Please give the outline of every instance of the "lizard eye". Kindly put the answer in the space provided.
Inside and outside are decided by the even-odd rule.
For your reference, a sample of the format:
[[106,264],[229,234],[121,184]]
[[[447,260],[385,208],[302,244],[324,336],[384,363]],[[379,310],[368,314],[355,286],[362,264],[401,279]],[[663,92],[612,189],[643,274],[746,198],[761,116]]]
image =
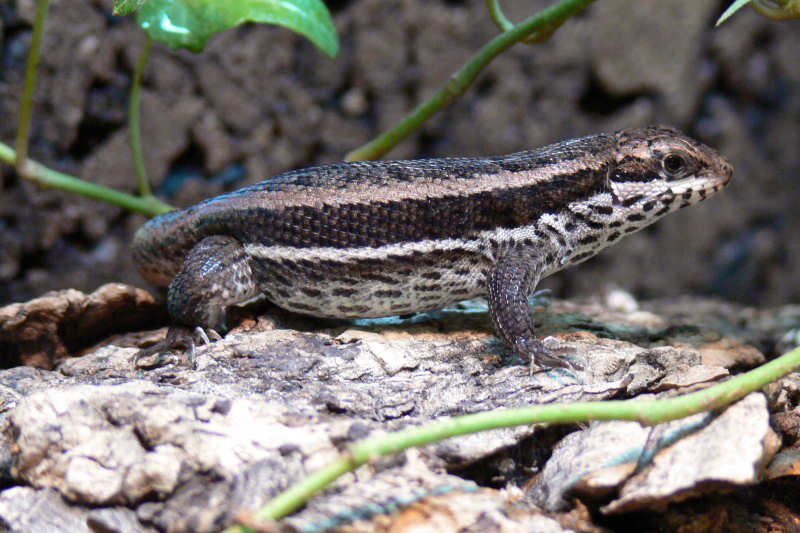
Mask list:
[[687,166],[686,161],[682,155],[674,153],[670,153],[663,158],[662,163],[662,167],[667,174],[672,177],[676,177],[683,173]]

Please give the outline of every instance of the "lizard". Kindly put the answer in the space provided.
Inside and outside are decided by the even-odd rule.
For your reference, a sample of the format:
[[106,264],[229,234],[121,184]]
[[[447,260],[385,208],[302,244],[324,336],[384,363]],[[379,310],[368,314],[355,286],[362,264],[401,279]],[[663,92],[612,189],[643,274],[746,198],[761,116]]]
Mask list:
[[536,149],[500,156],[333,163],[286,172],[247,187],[150,219],[134,235],[132,248],[135,265],[148,282],[166,290],[167,309],[173,323],[224,331],[226,308],[261,294],[281,308],[307,315],[336,318],[359,318],[401,315],[435,309],[478,296],[487,297],[490,318],[499,337],[531,367],[573,367],[564,355],[551,352],[535,337],[528,299],[541,279],[584,260],[669,213],[704,200],[727,185],[734,168],[713,149],[672,128],[653,126],[569,139]]

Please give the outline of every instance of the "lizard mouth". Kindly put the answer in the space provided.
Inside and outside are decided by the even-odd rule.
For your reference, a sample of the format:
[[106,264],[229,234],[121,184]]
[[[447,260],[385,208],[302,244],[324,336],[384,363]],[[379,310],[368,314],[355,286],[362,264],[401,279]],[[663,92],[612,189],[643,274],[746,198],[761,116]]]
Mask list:
[[668,186],[671,192],[676,195],[680,195],[688,193],[712,194],[720,190],[728,184],[731,178],[731,174],[727,173],[722,175],[717,174],[699,175],[695,175],[669,182]]

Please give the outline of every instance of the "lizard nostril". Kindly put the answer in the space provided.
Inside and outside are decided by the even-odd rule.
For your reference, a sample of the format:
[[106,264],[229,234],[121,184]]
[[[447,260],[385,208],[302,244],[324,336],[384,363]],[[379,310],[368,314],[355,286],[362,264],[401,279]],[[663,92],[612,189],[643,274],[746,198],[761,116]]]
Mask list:
[[729,163],[726,161],[722,161],[722,171],[729,176],[732,175],[733,171],[733,166]]

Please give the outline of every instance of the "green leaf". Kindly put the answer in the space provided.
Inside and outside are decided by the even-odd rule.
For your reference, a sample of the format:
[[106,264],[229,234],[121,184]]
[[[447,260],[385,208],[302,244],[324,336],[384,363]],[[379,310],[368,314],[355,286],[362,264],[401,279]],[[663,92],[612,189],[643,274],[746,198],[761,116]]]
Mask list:
[[721,24],[731,16],[737,11],[752,1],[750,0],[735,0],[723,13],[716,22],[715,26],[719,26]]
[[113,0],[113,14],[122,16],[123,15],[127,15],[139,9],[147,0]]
[[202,50],[208,38],[217,33],[245,22],[271,23],[283,26],[307,37],[320,49],[332,59],[338,52],[338,38],[329,13],[322,0],[149,0],[137,13],[137,22],[153,39],[175,48],[183,47],[198,53]]

